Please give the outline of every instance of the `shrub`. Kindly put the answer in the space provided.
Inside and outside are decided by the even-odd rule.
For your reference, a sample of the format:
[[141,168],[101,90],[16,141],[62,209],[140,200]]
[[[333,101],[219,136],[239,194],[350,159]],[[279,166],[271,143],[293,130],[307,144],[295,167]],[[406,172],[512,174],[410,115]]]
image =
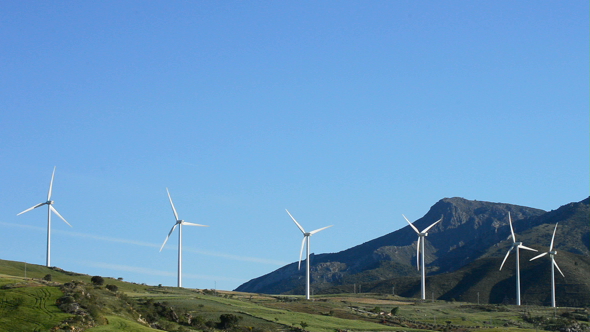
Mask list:
[[109,290],[113,292],[117,292],[118,290],[118,286],[109,284],[108,285],[107,283],[106,288]]
[[100,286],[104,284],[104,279],[100,276],[94,276],[91,278],[91,282],[95,285]]
[[391,309],[391,314],[395,316],[397,316],[398,310],[399,312],[399,307],[395,307]]
[[43,279],[44,280],[48,281],[52,281],[52,275],[50,274],[48,274],[44,276]]
[[221,329],[226,329],[231,328],[237,325],[237,324],[240,319],[241,318],[233,314],[223,314],[221,315],[220,316],[220,322],[217,326]]

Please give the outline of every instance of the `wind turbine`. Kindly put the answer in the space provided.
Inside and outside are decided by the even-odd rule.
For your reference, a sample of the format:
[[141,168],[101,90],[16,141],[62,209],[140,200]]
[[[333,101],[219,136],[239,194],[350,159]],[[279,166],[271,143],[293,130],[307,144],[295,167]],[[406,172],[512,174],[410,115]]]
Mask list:
[[297,226],[303,234],[303,239],[301,248],[300,253],[299,265],[299,269],[301,268],[301,264],[303,249],[306,245],[306,264],[307,268],[306,273],[306,299],[309,300],[310,298],[310,261],[309,257],[310,253],[310,242],[309,238],[314,234],[333,226],[334,225],[327,226],[307,233],[304,229],[295,219],[289,212],[286,208],[286,211]]
[[176,210],[170,195],[168,188],[166,188],[171,206],[175,217],[176,223],[174,224],[160,249],[160,253],[161,252],[169,238],[178,225],[179,230],[178,251],[178,287],[182,287],[182,226],[184,225],[193,226],[208,227],[210,226],[186,222],[186,221],[179,219],[178,214]]
[[52,188],[54,177],[56,167],[54,165],[54,168],[51,179],[47,199],[47,201],[40,203],[21,212],[17,214],[17,216],[47,204],[48,208],[48,215],[47,238],[47,243],[46,266],[50,267],[51,240],[51,213],[52,211],[58,216],[67,224],[72,227],[59,213],[52,205],[55,203],[51,199],[52,192]]
[[560,269],[555,261],[554,257],[557,253],[554,249],[553,251],[554,240],[558,223],[556,223],[555,227],[548,252],[545,252],[535,257],[530,260],[531,261],[546,255],[549,254],[549,255],[551,262],[551,283],[552,293],[551,295],[552,307],[556,307],[555,284],[555,278],[554,269],[556,266],[558,270],[563,277],[565,277],[563,273]]
[[509,222],[511,233],[513,243],[511,247],[508,251],[501,265],[500,270],[501,270],[511,251],[515,249],[516,255],[516,294],[517,298],[516,299],[517,305],[521,305],[520,288],[520,279],[519,256],[519,249],[524,249],[537,252],[537,250],[522,245],[522,242],[516,242],[515,235],[512,225],[511,217],[509,212],[508,214],[509,218]]
[[425,237],[428,236],[428,231],[434,226],[438,223],[442,221],[443,217],[441,215],[441,218],[426,228],[421,232],[402,214],[404,218],[415,232],[416,232],[418,236],[417,245],[417,267],[419,271],[421,268],[421,299],[425,300],[426,295],[425,284],[425,263],[424,258],[425,250],[424,245],[425,247]]

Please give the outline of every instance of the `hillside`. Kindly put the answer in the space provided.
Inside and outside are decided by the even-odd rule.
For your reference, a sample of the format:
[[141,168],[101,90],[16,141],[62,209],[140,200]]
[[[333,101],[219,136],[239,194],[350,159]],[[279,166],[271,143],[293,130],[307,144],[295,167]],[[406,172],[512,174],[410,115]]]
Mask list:
[[313,301],[306,301],[302,296],[266,295],[247,293],[151,286],[103,277],[104,284],[93,283],[91,276],[64,271],[59,269],[27,264],[25,277],[25,263],[0,260],[0,331],[72,331],[105,332],[118,331],[129,332],[170,331],[178,332],[215,331],[243,332],[247,331],[270,332],[306,331],[315,332],[351,331],[489,331],[531,332],[541,327],[547,330],[590,331],[587,310],[578,308],[561,308],[554,310],[550,308],[529,306],[525,312],[521,307],[501,305],[480,305],[456,301],[431,301],[423,302],[397,296],[378,294],[340,294],[316,296]]
[[[507,204],[465,200],[461,198],[445,198],[436,203],[425,216],[415,222],[416,228],[423,229],[442,216],[444,220],[432,229],[426,241],[426,259],[430,292],[434,291],[440,299],[461,298],[472,299],[472,294],[488,292],[485,298],[494,303],[502,303],[508,295],[499,295],[498,291],[511,288],[509,280],[512,276],[510,259],[500,275],[493,275],[497,270],[506,251],[511,243],[507,215],[511,213],[517,239],[534,248],[544,249],[548,246],[555,223],[560,222],[554,247],[559,251],[557,261],[572,262],[572,270],[581,269],[582,273],[590,272],[587,258],[589,253],[590,221],[589,198],[577,203],[571,203],[549,212],[537,209]],[[399,230],[338,253],[330,254],[312,255],[312,287],[315,293],[353,292],[354,284],[362,284],[363,289],[390,293],[394,284],[404,296],[414,296],[418,290],[418,273],[415,266],[416,236],[411,227],[407,226]],[[295,262],[264,276],[252,280],[238,287],[237,291],[269,293],[302,294],[304,286],[303,270],[299,271]],[[489,285],[480,290],[481,282],[461,283],[460,287],[448,280],[456,280],[462,275],[475,275]],[[580,291],[587,289],[587,282],[574,273],[568,276],[567,285],[585,285],[578,287]],[[523,265],[523,278],[536,266],[543,271],[542,259]],[[534,286],[529,294],[523,293],[525,297],[531,295],[531,301],[543,303],[542,292],[532,297]],[[546,280],[539,277],[540,288],[545,287]],[[562,292],[569,292],[569,288],[578,286],[563,286]],[[573,301],[589,303],[585,297]],[[542,273],[531,274],[538,277]]]

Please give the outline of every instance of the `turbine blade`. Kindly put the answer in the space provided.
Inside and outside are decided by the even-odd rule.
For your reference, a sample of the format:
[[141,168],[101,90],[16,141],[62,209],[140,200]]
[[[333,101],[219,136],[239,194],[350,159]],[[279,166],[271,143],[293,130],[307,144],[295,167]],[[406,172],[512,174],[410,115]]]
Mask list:
[[416,256],[417,262],[417,270],[420,270],[420,262],[419,258],[420,252],[420,246],[422,238],[422,237],[419,236],[417,242]]
[[407,222],[415,232],[419,234],[420,233],[418,229],[405,217],[406,216],[402,214],[402,215]]
[[501,265],[500,270],[501,271],[503,266],[509,255],[512,250],[512,247],[507,253]]
[[29,211],[33,210],[34,209],[44,205],[48,203],[43,202],[45,203],[40,203],[21,212],[17,214],[17,216]]
[[71,227],[72,227],[59,213],[52,205],[49,205],[50,209],[67,224]]
[[171,206],[175,217],[175,220],[178,221],[179,219],[178,215],[172,200],[168,190],[168,188],[166,188],[168,195]]
[[510,212],[508,212],[509,219],[509,223],[512,237],[513,243],[516,242],[515,235],[512,224]]
[[288,213],[291,218],[295,223],[302,233],[305,234],[305,230],[304,229],[295,219],[289,212],[287,209],[285,209],[287,213]]
[[300,252],[299,265],[298,269],[300,270],[302,258],[302,255],[305,243],[306,237],[305,235],[303,238]]
[[549,251],[552,251],[554,243],[554,240],[555,236],[558,223],[556,223],[552,237],[550,245]]
[[441,218],[437,221],[432,224],[422,231],[423,233],[427,233],[428,231],[429,230],[438,223],[442,221],[443,219],[442,215]]
[[535,258],[530,259],[530,261],[537,259],[544,256],[548,254],[546,251],[545,253],[543,253],[539,255],[534,257]]
[[315,230],[311,232],[310,231],[310,235],[312,235],[321,231],[328,228],[333,226],[334,225],[329,225],[331,226],[328,226]]
[[538,252],[538,250],[527,247],[523,245],[519,245],[518,248],[526,249],[526,250]]
[[177,226],[178,224],[177,222],[171,229],[163,244],[160,249],[160,253],[167,242],[170,236],[173,232]]
[[563,277],[565,278],[565,276],[557,264],[553,258],[552,261],[552,262]]
[[209,227],[208,225],[204,225],[193,223],[183,221],[182,224],[183,225],[196,226],[205,227]]
[[55,170],[56,170],[56,166],[54,166],[54,168],[51,179],[50,184],[49,190],[48,193],[47,201],[50,201],[51,196],[52,192],[52,186],[54,178]]

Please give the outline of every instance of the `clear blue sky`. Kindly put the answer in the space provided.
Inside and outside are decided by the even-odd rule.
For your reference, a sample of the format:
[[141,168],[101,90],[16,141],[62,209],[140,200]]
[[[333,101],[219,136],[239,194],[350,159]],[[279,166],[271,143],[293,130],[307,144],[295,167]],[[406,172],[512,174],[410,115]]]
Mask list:
[[176,234],[161,253],[157,252],[174,221],[165,190],[168,186],[181,218],[210,228],[184,227],[184,287],[230,289],[298,259],[302,235],[286,213],[285,208],[308,230],[335,225],[311,238],[311,251],[317,253],[338,252],[406,226],[402,213],[415,221],[442,197],[453,197],[510,203],[549,210],[589,196],[590,125],[589,116],[589,1],[534,1],[0,1],[0,258],[39,264],[45,263],[46,207],[16,217],[16,213],[45,200],[53,166],[57,166],[53,195],[56,208],[74,228],[53,217],[52,264],[67,270],[153,284],[176,285]]

